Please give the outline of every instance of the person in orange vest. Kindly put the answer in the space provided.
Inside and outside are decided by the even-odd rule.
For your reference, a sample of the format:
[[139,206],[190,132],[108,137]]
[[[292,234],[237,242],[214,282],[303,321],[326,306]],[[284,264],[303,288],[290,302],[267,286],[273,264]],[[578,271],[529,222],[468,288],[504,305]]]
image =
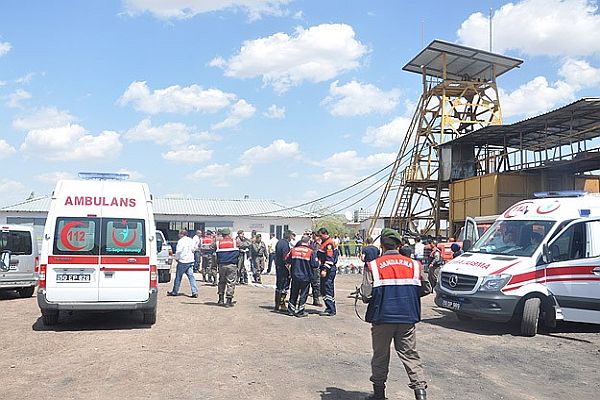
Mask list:
[[202,232],[199,245],[202,264],[201,270],[203,275],[203,280],[212,284],[212,286],[217,286],[217,271],[216,266],[213,265],[213,258],[214,252],[212,249],[212,245],[214,241],[211,230],[206,232],[207,233]]
[[313,269],[319,266],[315,251],[311,248],[310,243],[311,236],[303,235],[299,242],[291,250],[286,258],[286,263],[290,271],[291,283],[290,297],[288,304],[288,313],[293,316],[300,317],[305,317],[309,315],[305,311],[305,304],[308,297],[309,288],[313,278]]
[[365,320],[372,324],[371,332],[372,338],[373,355],[371,363],[372,373],[371,377],[374,393],[367,398],[371,400],[385,400],[385,385],[388,376],[390,356],[390,346],[393,339],[395,349],[407,372],[410,381],[409,387],[414,390],[416,400],[426,400],[426,391],[427,385],[421,361],[416,348],[416,331],[415,324],[421,320],[421,289],[422,272],[421,263],[403,255],[398,251],[402,238],[397,231],[385,227],[382,231],[380,239],[382,255],[368,264],[364,274],[360,291],[364,302],[368,303]]
[[[216,253],[216,258],[219,271],[218,296],[218,304],[227,307],[233,307],[233,300],[238,273],[238,262],[240,254],[236,241],[231,236],[231,230],[228,228],[224,228],[220,231],[222,238],[213,244],[213,248]],[[225,296],[227,301],[225,302]]]
[[330,236],[326,228],[322,227],[317,231],[321,239],[321,243],[317,252],[317,257],[320,263],[321,287],[320,291],[323,296],[326,309],[319,314],[322,316],[332,316],[336,315],[335,293],[334,282],[337,271],[336,265],[339,257],[339,250]]

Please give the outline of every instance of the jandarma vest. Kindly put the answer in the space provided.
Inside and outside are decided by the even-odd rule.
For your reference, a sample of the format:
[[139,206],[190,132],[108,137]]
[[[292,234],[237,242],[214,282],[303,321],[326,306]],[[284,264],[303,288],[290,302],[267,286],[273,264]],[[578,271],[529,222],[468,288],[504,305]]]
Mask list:
[[389,323],[399,323],[412,324],[420,321],[420,307],[421,265],[418,261],[402,256],[397,253],[388,253],[367,264],[373,276],[373,285],[372,298],[368,306],[365,318],[367,322],[376,324]]
[[338,260],[339,252],[337,247],[335,243],[331,237],[322,242],[317,251],[317,256],[321,264],[321,265],[329,267],[335,266]]
[[213,242],[213,241],[212,237],[208,236],[205,236],[201,238],[201,241],[200,248],[203,253],[210,253],[211,251],[211,246]]
[[292,278],[301,282],[311,282],[313,275],[313,267],[318,267],[318,262],[315,257],[313,249],[306,245],[299,245],[292,248],[286,259],[287,263],[291,265],[290,270]]
[[239,250],[237,246],[236,240],[229,238],[224,238],[216,242],[216,250],[217,264],[236,264],[237,266],[239,255]]

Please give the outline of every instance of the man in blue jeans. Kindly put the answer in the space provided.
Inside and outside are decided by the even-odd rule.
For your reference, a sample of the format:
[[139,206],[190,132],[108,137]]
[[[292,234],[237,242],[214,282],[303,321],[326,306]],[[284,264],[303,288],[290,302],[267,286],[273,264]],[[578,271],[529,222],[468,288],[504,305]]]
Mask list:
[[176,262],[177,260],[176,274],[173,287],[171,291],[166,293],[169,296],[177,296],[179,291],[180,286],[183,275],[186,274],[189,280],[192,293],[191,298],[198,298],[198,290],[193,273],[194,261],[194,242],[188,235],[187,230],[181,230],[179,233],[179,239],[177,243],[175,256]]

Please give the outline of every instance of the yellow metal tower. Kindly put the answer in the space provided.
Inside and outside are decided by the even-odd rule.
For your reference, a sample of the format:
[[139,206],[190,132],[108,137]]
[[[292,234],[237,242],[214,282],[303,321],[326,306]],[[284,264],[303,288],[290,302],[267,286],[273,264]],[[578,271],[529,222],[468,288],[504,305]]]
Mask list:
[[387,200],[395,193],[388,226],[404,231],[409,230],[413,232],[435,230],[435,235],[440,235],[443,222],[448,220],[448,183],[442,180],[439,171],[441,155],[439,145],[486,126],[502,124],[502,115],[495,78],[522,64],[520,60],[435,39],[402,69],[421,74],[423,90],[412,120],[374,214],[369,232],[371,234]]

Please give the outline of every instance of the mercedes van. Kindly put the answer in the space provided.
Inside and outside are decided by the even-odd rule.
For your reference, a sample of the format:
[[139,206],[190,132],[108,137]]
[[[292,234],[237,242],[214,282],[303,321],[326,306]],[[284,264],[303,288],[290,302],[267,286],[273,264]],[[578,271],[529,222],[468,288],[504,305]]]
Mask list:
[[37,297],[44,324],[51,325],[57,323],[61,311],[87,311],[142,310],[144,323],[154,324],[156,320],[157,298],[157,265],[156,232],[153,214],[152,197],[146,184],[126,181],[124,174],[80,174],[81,180],[62,180],[58,182],[54,191],[42,241],[38,291]]
[[10,256],[10,263],[0,265],[0,290],[16,290],[20,297],[30,297],[34,294],[37,281],[37,269],[39,265],[39,256],[37,242],[34,236],[34,231],[32,227],[15,225],[2,225],[0,228],[0,252],[6,251]]
[[565,321],[600,324],[600,196],[592,194],[558,192],[538,194],[537,198],[519,202],[507,209],[467,252],[442,266],[439,283],[436,287],[436,305],[455,311],[459,319],[477,318],[505,322],[514,319],[520,322],[522,335],[533,336],[537,333],[539,320],[552,327],[558,321]]

